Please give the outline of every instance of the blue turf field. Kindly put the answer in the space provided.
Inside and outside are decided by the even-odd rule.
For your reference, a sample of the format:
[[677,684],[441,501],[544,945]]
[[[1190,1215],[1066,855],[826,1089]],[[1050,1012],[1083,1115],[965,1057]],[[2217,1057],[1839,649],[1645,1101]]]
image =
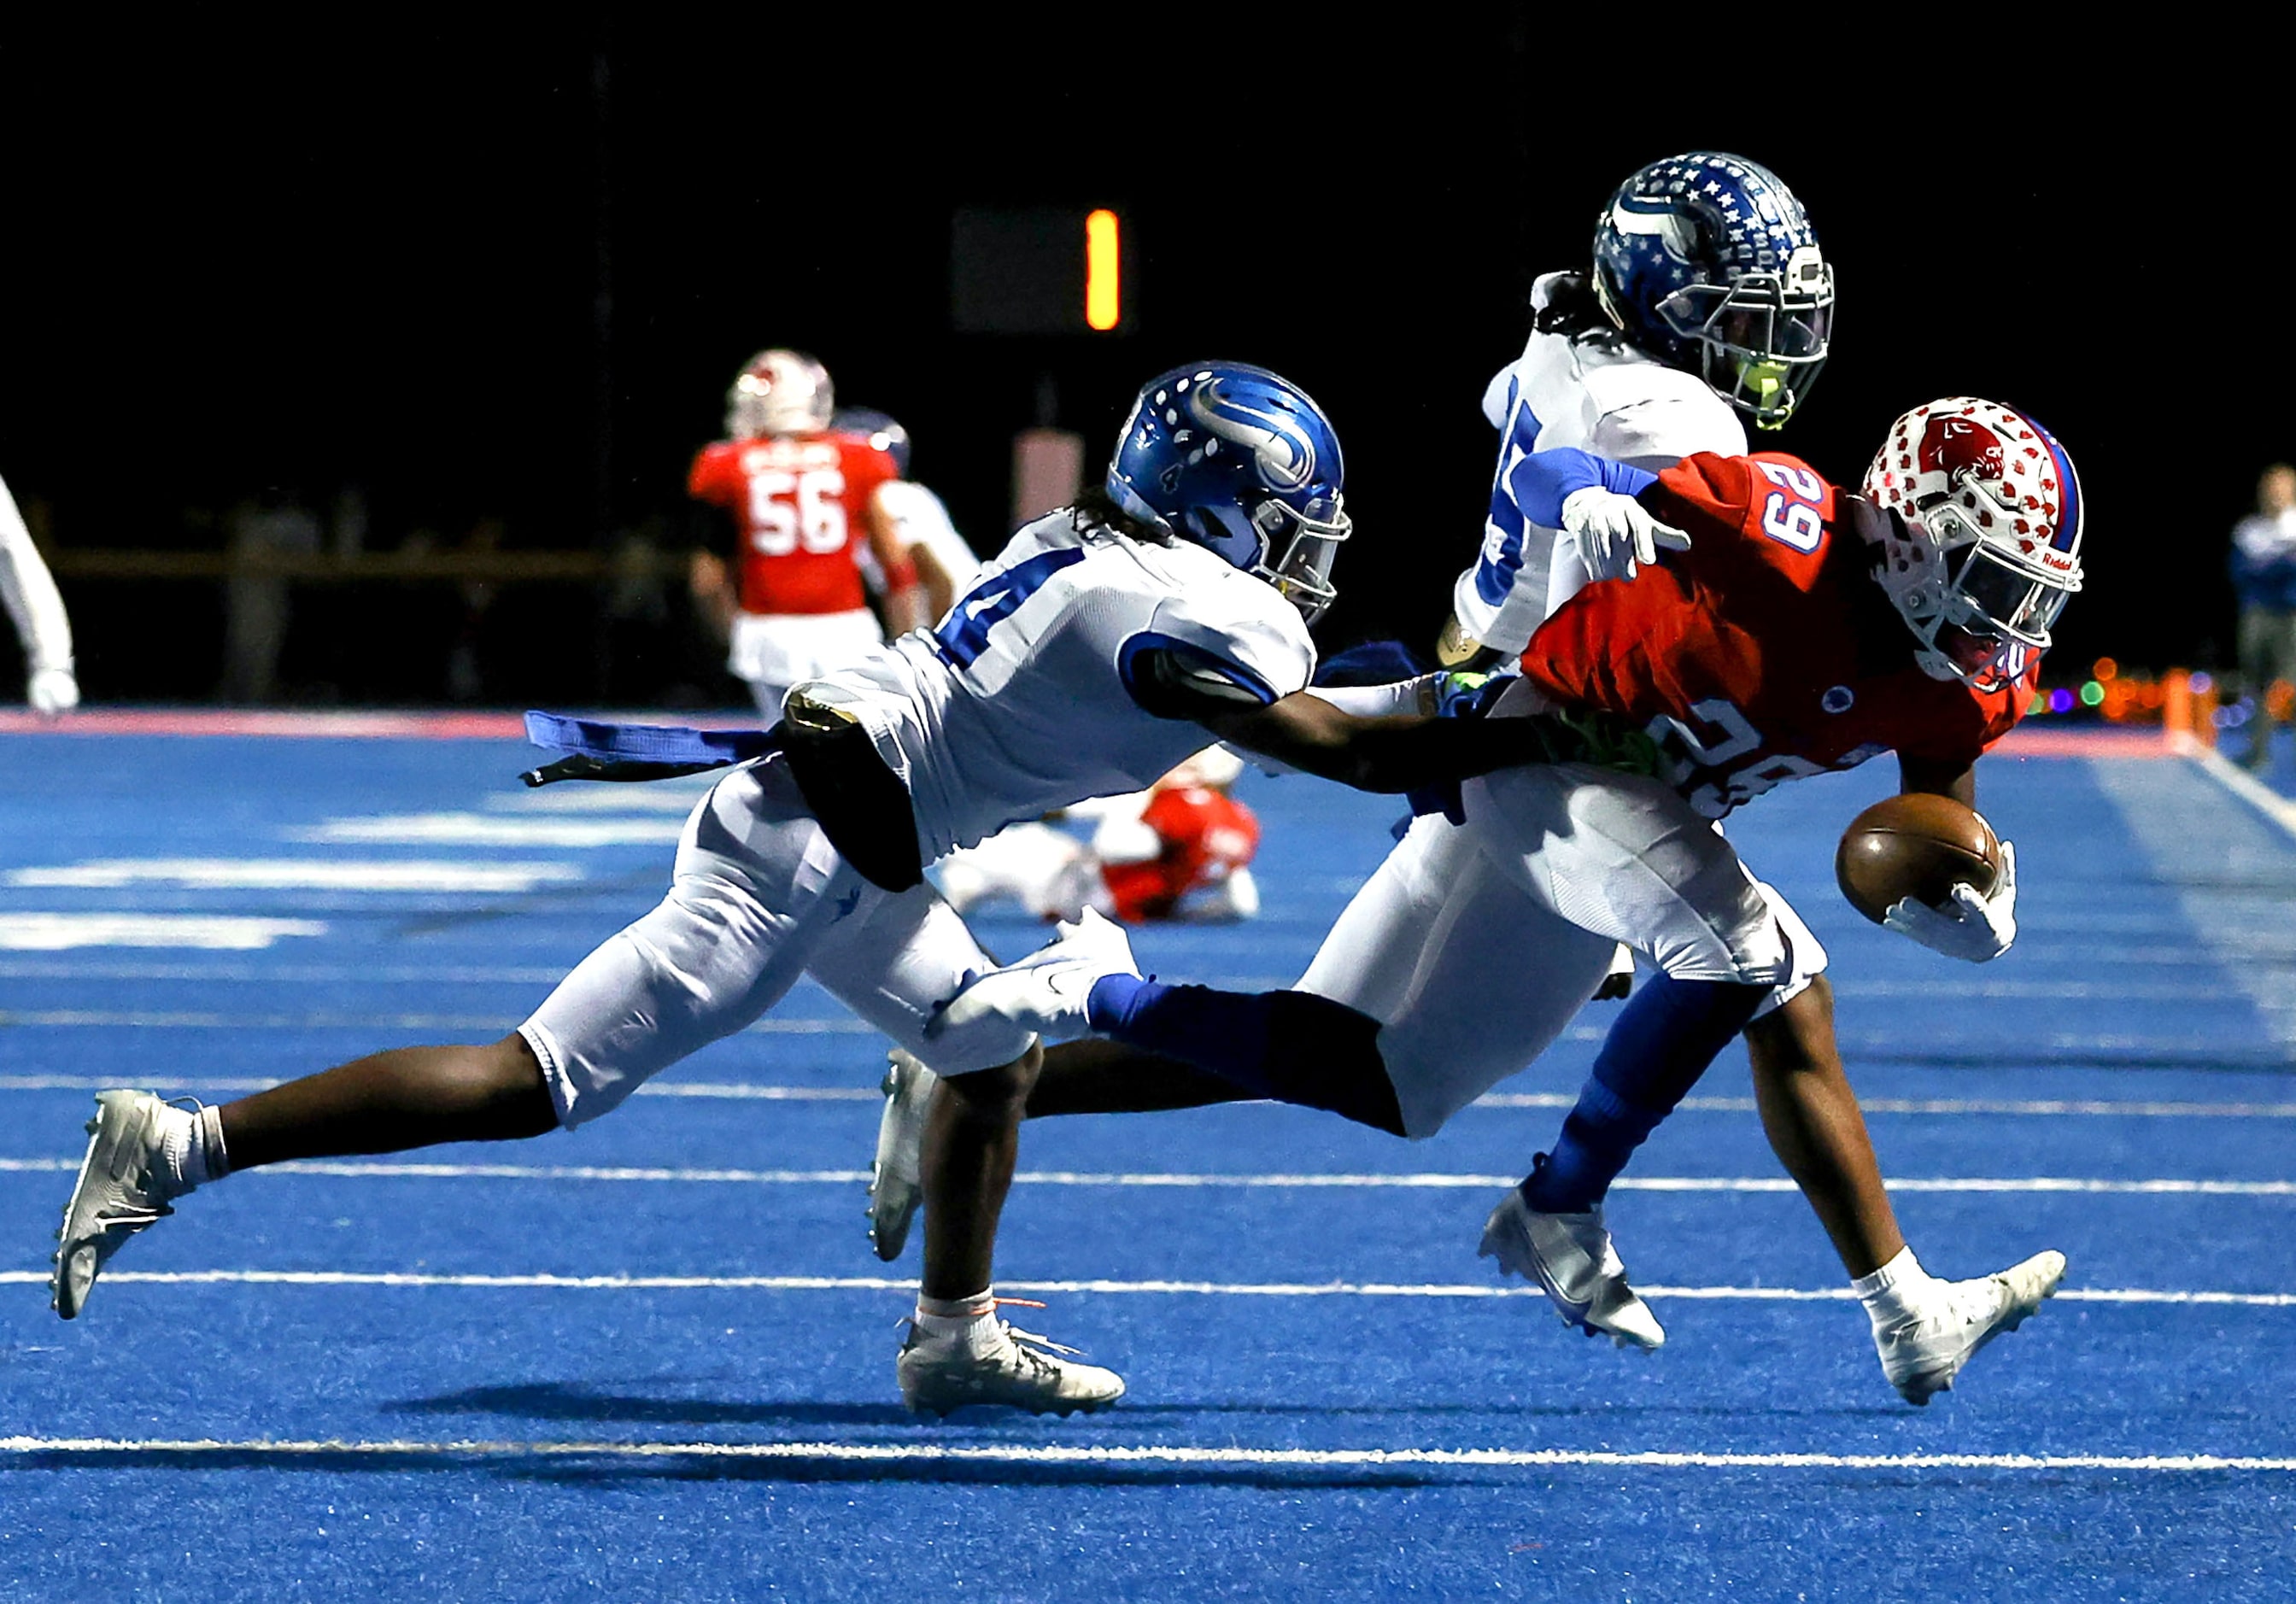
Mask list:
[[[77,1324],[45,1311],[45,1259],[94,1088],[142,1084],[210,1099],[408,1039],[487,1039],[516,1022],[562,970],[659,893],[680,814],[636,788],[516,790],[529,752],[507,742],[0,736],[0,1596],[14,1598],[2268,1598],[2296,1591],[2296,839],[2181,759],[1992,759],[1981,773],[1988,815],[2021,848],[2022,937],[1988,969],[1956,966],[1856,920],[1830,886],[1839,827],[1890,782],[1886,765],[1764,798],[1733,827],[1747,859],[1790,894],[1833,948],[1844,1041],[1909,1233],[1932,1271],[1968,1276],[2054,1245],[2071,1259],[2066,1293],[1925,1412],[1895,1401],[1816,1224],[1766,1150],[1734,1054],[1645,1151],[1611,1207],[1622,1250],[1672,1338],[1648,1360],[1581,1340],[1473,1256],[1482,1215],[1557,1124],[1603,1015],[1433,1142],[1412,1146],[1304,1112],[1256,1107],[1030,1125],[1000,1258],[1004,1289],[1047,1298],[1043,1328],[1128,1375],[1127,1404],[1095,1419],[910,1420],[892,1384],[906,1274],[870,1256],[860,1215],[882,1050],[815,989],[580,1134],[234,1178],[126,1250]],[[1249,927],[1148,931],[1137,949],[1164,978],[1284,983],[1384,848],[1392,806],[1301,780],[1253,781],[1267,913]],[[984,939],[1009,956],[1036,944],[1036,926],[985,919]]]

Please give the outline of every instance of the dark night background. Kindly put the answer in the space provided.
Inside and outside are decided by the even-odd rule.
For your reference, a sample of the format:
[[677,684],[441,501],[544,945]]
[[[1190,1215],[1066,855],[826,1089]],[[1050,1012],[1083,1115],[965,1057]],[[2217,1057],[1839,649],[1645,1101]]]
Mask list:
[[[257,25],[183,10],[163,27],[0,36],[0,142],[10,177],[0,271],[0,469],[59,550],[218,546],[220,511],[274,487],[324,510],[345,485],[364,491],[376,551],[423,529],[449,547],[490,516],[511,548],[586,548],[652,517],[671,545],[692,531],[682,474],[750,350],[788,343],[824,357],[844,400],[892,411],[916,439],[914,467],[984,552],[1003,534],[1012,432],[1036,421],[1042,378],[1097,457],[1141,377],[1204,353],[1264,362],[1304,383],[1340,424],[1360,537],[1341,563],[1329,643],[1388,631],[1426,641],[1479,535],[1492,444],[1477,404],[1486,377],[1520,350],[1531,278],[1584,260],[1597,206],[1635,165],[1696,145],[1737,150],[1777,169],[1808,205],[1841,286],[1834,357],[1810,406],[1775,442],[1853,481],[1893,415],[1933,395],[1972,391],[2030,407],[2070,446],[2089,493],[2088,585],[2062,628],[2058,678],[2108,651],[2132,664],[2210,663],[2229,650],[2226,538],[2265,462],[2296,454],[2286,369],[2287,140],[2251,126],[2267,84],[2234,66],[2264,40],[2149,38],[2080,62],[2007,20],[1827,62],[1709,13],[1692,36],[1633,42],[1556,33],[1514,10],[1426,8],[1417,32],[1368,30],[1300,54],[1276,23],[1255,32],[1215,12],[901,32],[889,12],[818,12],[805,24],[752,7],[742,16],[573,11],[521,29],[390,16]],[[1125,335],[1014,340],[948,331],[948,225],[960,205],[1114,205],[1131,231],[1137,328]],[[222,640],[221,583],[65,579],[91,699],[201,699],[214,692]],[[302,590],[285,663],[291,694],[431,700],[453,586]],[[484,699],[648,695],[677,677],[679,664],[604,656],[592,589],[545,585],[500,598],[486,623]]]

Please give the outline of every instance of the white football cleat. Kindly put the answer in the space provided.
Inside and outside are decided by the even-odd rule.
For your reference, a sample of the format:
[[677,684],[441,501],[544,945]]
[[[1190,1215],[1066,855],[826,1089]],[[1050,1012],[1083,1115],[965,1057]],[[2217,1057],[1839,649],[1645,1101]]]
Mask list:
[[1924,1406],[1936,1393],[1950,1390],[1962,1366],[1997,1335],[2016,1329],[2055,1292],[2067,1267],[2062,1254],[2046,1250],[1995,1275],[1940,1284],[1941,1294],[1926,1310],[1899,1324],[1874,1334],[1887,1379],[1909,1403]]
[[945,1417],[955,1409],[978,1404],[1007,1406],[1037,1413],[1068,1414],[1106,1408],[1125,1395],[1125,1382],[1112,1371],[1069,1361],[1078,1351],[992,1318],[993,1339],[979,1347],[955,1338],[931,1339],[914,1325],[898,1359],[898,1383],[906,1406],[913,1412]]
[[1094,984],[1111,974],[1139,975],[1124,928],[1087,908],[1075,922],[1060,924],[1055,940],[1021,960],[972,978],[926,1024],[924,1034],[931,1038],[996,1016],[1034,1031],[1048,1043],[1072,1040],[1088,1034],[1087,1003]]
[[81,1312],[99,1273],[125,1241],[173,1212],[161,1166],[162,1116],[168,1106],[152,1093],[114,1089],[97,1094],[97,1115],[85,1126],[92,1137],[64,1212],[51,1283],[53,1306],[63,1320],[74,1319]]
[[890,1263],[901,1255],[921,1199],[921,1146],[926,1117],[940,1081],[935,1073],[913,1055],[897,1047],[890,1052],[888,1068],[881,1085],[884,1099],[866,1209],[872,1245],[879,1259]]
[[1633,1290],[1603,1222],[1600,1206],[1587,1213],[1551,1214],[1532,1210],[1517,1189],[1511,1189],[1487,1220],[1479,1256],[1496,1258],[1502,1270],[1538,1282],[1565,1322],[1592,1336],[1598,1332],[1611,1337],[1616,1346],[1653,1351],[1664,1345],[1665,1332],[1646,1304]]

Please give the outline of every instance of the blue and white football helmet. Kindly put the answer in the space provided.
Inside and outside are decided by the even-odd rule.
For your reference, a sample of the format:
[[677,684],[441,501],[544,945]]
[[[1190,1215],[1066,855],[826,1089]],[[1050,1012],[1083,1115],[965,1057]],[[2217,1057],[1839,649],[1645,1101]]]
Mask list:
[[1802,207],[1778,177],[1759,164],[1723,152],[1693,151],[1644,166],[1618,188],[1598,222],[1594,246],[1595,286],[1604,310],[1632,342],[1675,366],[1696,372],[1718,394],[1766,430],[1782,426],[1808,395],[1828,354],[1834,280]]
[[1173,369],[1142,387],[1105,476],[1107,494],[1127,515],[1212,551],[1234,566],[1275,586],[1312,625],[1336,598],[1329,576],[1338,546],[1352,531],[1342,504],[1343,462],[1337,436],[1324,412],[1299,388],[1267,369],[1238,363],[1201,363]]

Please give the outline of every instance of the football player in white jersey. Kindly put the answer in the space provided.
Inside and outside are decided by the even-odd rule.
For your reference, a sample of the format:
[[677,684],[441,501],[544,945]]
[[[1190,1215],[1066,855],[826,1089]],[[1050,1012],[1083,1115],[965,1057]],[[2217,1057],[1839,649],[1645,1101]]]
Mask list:
[[[958,596],[970,591],[983,568],[981,561],[955,528],[944,503],[935,492],[909,478],[911,443],[906,430],[889,414],[869,408],[839,407],[830,426],[836,432],[865,434],[873,445],[890,453],[901,478],[882,488],[878,499],[893,523],[893,542],[915,568],[918,585],[926,598],[926,616],[938,620]],[[882,596],[887,591],[882,570],[873,550],[865,544],[856,550],[856,559],[873,593]]]
[[0,602],[15,626],[27,657],[27,698],[34,711],[53,716],[72,709],[79,702],[70,623],[61,596],[32,540],[19,509],[4,481],[0,483]]
[[[922,1294],[897,1369],[905,1400],[922,1412],[988,1402],[1059,1412],[1113,1403],[1122,1381],[997,1320],[990,1277],[996,1225],[1015,1161],[1020,1113],[1042,1057],[1034,1036],[1003,1021],[925,1035],[938,1005],[993,962],[922,876],[922,865],[1002,827],[1091,797],[1140,790],[1213,737],[1365,790],[1394,791],[1518,762],[1539,749],[1529,722],[1356,716],[1303,692],[1316,661],[1308,626],[1332,599],[1328,570],[1348,533],[1338,439],[1312,400],[1279,376],[1239,364],[1201,364],[1168,372],[1143,388],[1100,493],[1025,527],[935,630],[917,630],[791,692],[782,721],[688,818],[665,901],[586,957],[517,1031],[491,1044],[420,1047],[381,1052],[218,1108],[184,1111],[141,1091],[105,1092],[63,1223],[52,1290],[60,1314],[76,1317],[109,1256],[197,1184],[281,1160],[537,1135],[608,1113],[650,1076],[758,1018],[805,973],[945,1077],[922,1146],[927,1216]],[[731,737],[553,722],[575,754],[544,774],[636,755],[683,768],[712,766]]]
[[1646,165],[1619,186],[1597,223],[1591,273],[1548,273],[1532,287],[1533,330],[1522,355],[1492,377],[1482,410],[1501,438],[1490,509],[1478,560],[1455,580],[1452,614],[1438,643],[1443,667],[1475,667],[1521,652],[1538,624],[1592,577],[1575,536],[1529,523],[1508,490],[1512,469],[1531,452],[1573,447],[1654,472],[1702,451],[1734,457],[1747,451],[1743,417],[1768,430],[1782,427],[1809,391],[1829,352],[1833,279],[1800,202],[1767,168],[1725,152],[1693,151]]

